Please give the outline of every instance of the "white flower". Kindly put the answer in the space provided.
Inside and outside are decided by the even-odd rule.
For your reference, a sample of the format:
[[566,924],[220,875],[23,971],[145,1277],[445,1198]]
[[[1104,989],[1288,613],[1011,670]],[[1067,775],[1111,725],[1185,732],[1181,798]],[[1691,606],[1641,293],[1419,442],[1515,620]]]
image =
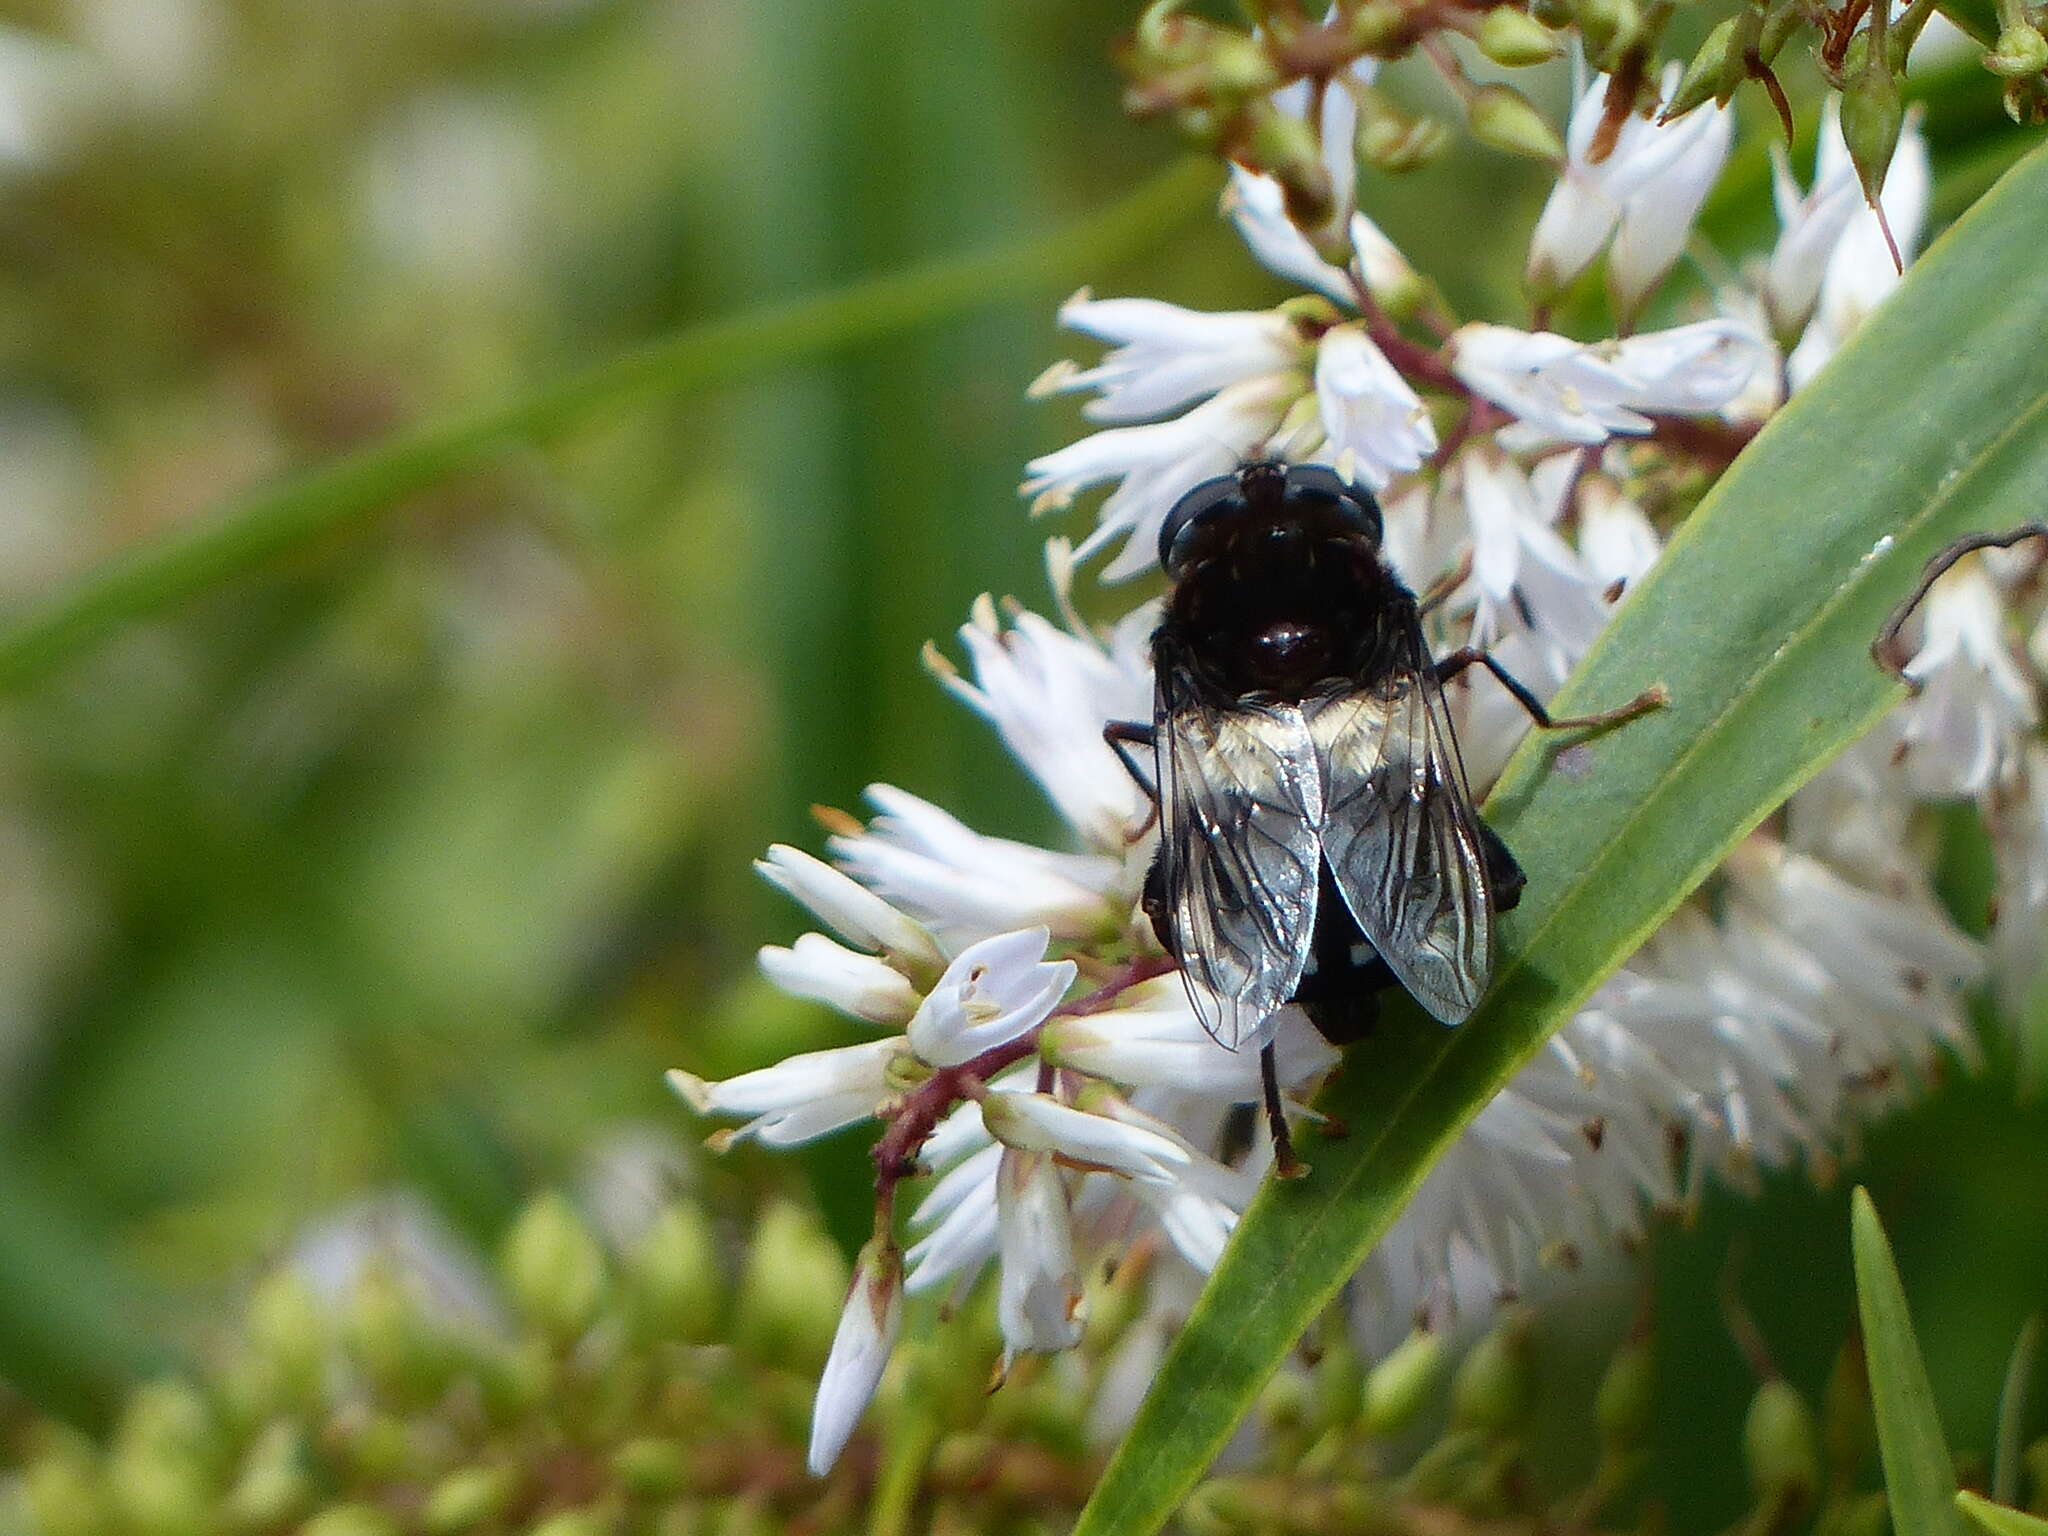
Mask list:
[[1661,540],[1642,509],[1603,474],[1589,472],[1578,481],[1576,496],[1578,520],[1578,550],[1589,574],[1604,589],[1615,586],[1630,589],[1649,571],[1661,554]]
[[1128,850],[1134,830],[1150,818],[1150,802],[1101,734],[1107,721],[1149,721],[1153,702],[1147,642],[1157,614],[1149,605],[1133,612],[1104,642],[1068,632],[1032,613],[1019,612],[1005,629],[990,601],[977,602],[970,622],[959,631],[975,674],[971,683],[934,659],[943,686],[994,725],[1009,749],[1041,785],[1070,826],[1094,849],[1121,856]]
[[1798,190],[1782,147],[1773,141],[1773,196],[1782,231],[1766,265],[1761,287],[1765,306],[1774,330],[1783,340],[1799,334],[1811,313],[1831,254],[1853,215],[1865,205],[1861,185],[1841,134],[1837,100],[1831,93],[1825,101],[1812,184],[1803,195]]
[[1915,793],[1936,797],[1979,795],[2008,779],[2018,764],[2023,738],[2039,720],[2034,684],[2021,670],[2005,634],[2006,603],[1981,559],[1961,563],[1938,581],[1921,606],[1922,645],[1903,670],[1919,691],[1898,710],[1901,760]]
[[1082,408],[1090,420],[1118,423],[1144,421],[1175,411],[1244,380],[1301,366],[1309,349],[1292,320],[1279,311],[1212,313],[1191,310],[1160,301],[1138,298],[1096,300],[1084,289],[1060,306],[1059,323],[1113,344],[1113,350],[1091,369],[1068,362],[1056,365],[1031,386],[1033,396],[1091,390],[1100,392]]
[[899,1334],[903,1288],[902,1256],[889,1241],[877,1238],[863,1248],[815,1397],[807,1464],[812,1477],[822,1477],[832,1468],[878,1386]]
[[699,1114],[752,1116],[743,1126],[718,1134],[720,1146],[751,1137],[766,1146],[786,1147],[802,1144],[872,1116],[891,1094],[888,1071],[905,1047],[904,1037],[898,1036],[851,1046],[797,1055],[771,1066],[713,1083],[676,1069],[666,1074],[671,1087]]
[[1320,293],[1346,308],[1357,302],[1352,276],[1325,260],[1288,216],[1283,188],[1275,178],[1232,164],[1222,207],[1255,258],[1274,273],[1298,285]]
[[[1608,155],[1596,163],[1589,156],[1604,114],[1609,78],[1601,75],[1581,96],[1567,127],[1565,164],[1533,234],[1526,275],[1529,286],[1539,294],[1552,294],[1575,280],[1614,235],[1609,274],[1620,311],[1632,313],[1680,254],[1699,207],[1726,158],[1733,117],[1724,107],[1702,107],[1669,124],[1634,112],[1625,119]],[[1659,100],[1669,100],[1677,81],[1678,65],[1668,67]]]
[[[1564,486],[1560,477],[1552,496],[1540,502],[1530,482],[1509,459],[1483,443],[1460,454],[1446,479],[1461,495],[1472,538],[1473,579],[1479,593],[1473,626],[1473,644],[1488,646],[1513,629],[1529,628],[1558,648],[1567,668],[1591,643],[1606,620],[1598,583],[1589,576],[1582,561],[1553,527]],[[1549,462],[1568,472],[1570,467],[1562,457]]]
[[1043,925],[1062,938],[1077,939],[1117,930],[1127,918],[1135,892],[1127,889],[1126,861],[1099,856],[1060,853],[975,832],[939,807],[891,786],[873,785],[866,796],[881,813],[862,831],[835,834],[829,841],[833,856],[854,876],[956,946],[998,932]]
[[[1993,960],[2000,1002],[2014,1017],[2026,1017],[2042,992],[2044,960],[2048,960],[2048,748],[2032,743],[2014,791],[1998,797],[1990,822],[1995,852],[1997,917],[1992,936]],[[2026,1044],[2027,1066],[2037,1075],[2048,1063],[2040,1057],[2041,1041],[2037,1030]]]
[[907,1035],[919,1059],[940,1067],[960,1065],[993,1048],[1006,1043],[1042,1023],[1073,983],[1077,969],[1072,961],[1042,962],[1051,934],[1039,927],[988,938],[967,948],[952,961],[909,1023]]
[[[1055,1065],[1132,1088],[1159,1087],[1241,1103],[1254,1102],[1261,1093],[1259,1051],[1223,1048],[1202,1026],[1189,1001],[1183,977],[1172,973],[1124,990],[1114,1009],[1050,1021],[1041,1042],[1041,1056]],[[1286,1087],[1309,1082],[1334,1067],[1338,1055],[1295,1008],[1276,1014],[1272,1031],[1278,1079]]]
[[[1353,89],[1368,86],[1376,79],[1380,62],[1368,54],[1356,59],[1347,70],[1327,80],[1321,93],[1320,115],[1313,125],[1321,147],[1324,166],[1331,182],[1333,210],[1331,224],[1339,228],[1354,202],[1356,186],[1358,104]],[[1270,93],[1274,108],[1306,124],[1316,95],[1310,81],[1302,78]]]
[[1531,333],[1484,323],[1467,324],[1454,335],[1453,371],[1469,388],[1520,418],[1518,426],[1503,431],[1502,443],[1519,448],[1551,440],[1595,445],[1615,433],[1643,433],[1654,425],[1643,412],[1712,410],[1732,399],[1747,382],[1768,344],[1734,320],[1718,319],[1598,344],[1583,344],[1549,332]]
[[766,978],[787,993],[825,1003],[868,1022],[901,1025],[918,1007],[919,996],[907,977],[875,957],[844,948],[823,935],[812,933],[800,936],[791,947],[766,946],[759,951],[759,965]]
[[1081,1337],[1081,1293],[1067,1190],[1051,1156],[1007,1148],[1001,1154],[996,1181],[997,1244],[1002,1266],[998,1296],[998,1320],[1003,1339],[1005,1366],[1021,1352],[1053,1352],[1073,1347]]
[[912,1294],[924,1294],[953,1279],[968,1284],[997,1252],[996,1177],[1004,1149],[986,1138],[977,1113],[971,1117],[975,1131],[982,1136],[982,1144],[937,1180],[912,1216],[912,1225],[931,1229],[909,1249],[910,1271],[906,1289]]
[[1157,423],[1109,428],[1028,462],[1021,493],[1034,499],[1034,511],[1066,506],[1079,491],[1113,480],[1118,486],[1101,507],[1096,528],[1075,551],[1077,558],[1087,559],[1121,534],[1127,538],[1102,575],[1111,582],[1139,574],[1154,566],[1158,533],[1175,501],[1202,480],[1230,471],[1275,432],[1287,408],[1302,395],[1307,380],[1293,373],[1279,373],[1239,381],[1179,417]]
[[[1786,364],[1793,388],[1803,387],[1902,279],[1877,217],[1862,198],[1859,183],[1857,199],[1843,231],[1828,254],[1811,319]],[[1918,126],[1921,114],[1917,108],[1907,115],[1879,200],[1902,258],[1910,263],[1923,232],[1931,186],[1928,151]]]
[[754,868],[772,884],[794,898],[842,936],[863,949],[887,951],[919,965],[936,965],[943,957],[929,932],[842,872],[792,846],[776,844]]
[[1404,309],[1421,290],[1421,279],[1393,242],[1364,213],[1354,213],[1348,226],[1353,250],[1352,271],[1372,298],[1385,309],[1396,311]]
[[1171,1184],[1175,1170],[1190,1162],[1190,1154],[1179,1142],[1154,1130],[1069,1105],[1044,1093],[990,1093],[981,1101],[982,1117],[990,1135],[1005,1145],[1023,1151],[1058,1153],[1072,1161],[1140,1180]]
[[1317,347],[1315,385],[1327,445],[1325,455],[1343,477],[1380,491],[1396,476],[1416,470],[1437,446],[1436,430],[1419,398],[1360,325],[1347,323],[1326,331]]

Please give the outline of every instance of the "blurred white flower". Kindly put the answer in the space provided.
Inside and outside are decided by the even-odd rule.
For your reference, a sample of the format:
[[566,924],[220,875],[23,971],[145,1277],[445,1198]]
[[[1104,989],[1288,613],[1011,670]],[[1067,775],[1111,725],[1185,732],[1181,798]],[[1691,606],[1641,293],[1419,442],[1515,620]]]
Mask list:
[[1224,195],[1223,208],[1253,256],[1273,273],[1348,308],[1355,304],[1357,291],[1351,274],[1325,260],[1288,216],[1283,188],[1276,179],[1233,163],[1229,168],[1230,181]]
[[1811,314],[1831,255],[1841,236],[1864,201],[1862,189],[1841,133],[1837,100],[1831,93],[1825,101],[1812,182],[1802,195],[1793,177],[1782,145],[1771,143],[1774,200],[1781,229],[1762,276],[1761,295],[1774,332],[1785,342],[1798,335]]
[[1053,1352],[1073,1347],[1081,1338],[1080,1306],[1082,1297],[1067,1192],[1061,1175],[1050,1155],[1007,1148],[1000,1155],[996,1177],[996,1229],[1001,1268],[997,1309],[1006,1365],[1022,1352]]
[[1927,797],[1979,796],[2010,778],[2021,758],[2024,737],[2040,722],[2035,684],[2023,672],[2006,632],[2006,602],[1981,558],[1962,561],[1933,586],[1920,609],[1921,643],[1903,671],[1918,693],[1898,709],[1898,752],[1913,791]]

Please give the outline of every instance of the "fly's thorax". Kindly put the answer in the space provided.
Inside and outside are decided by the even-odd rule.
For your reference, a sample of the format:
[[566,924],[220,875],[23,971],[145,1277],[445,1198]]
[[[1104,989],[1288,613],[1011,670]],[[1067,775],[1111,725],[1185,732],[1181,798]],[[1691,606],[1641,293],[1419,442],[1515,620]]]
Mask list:
[[1381,564],[1376,547],[1361,539],[1291,520],[1242,524],[1185,565],[1169,597],[1164,623],[1182,656],[1218,692],[1230,697],[1257,694],[1297,701],[1321,691],[1334,679],[1356,684],[1376,677],[1401,651],[1398,638],[1415,623],[1413,598]]

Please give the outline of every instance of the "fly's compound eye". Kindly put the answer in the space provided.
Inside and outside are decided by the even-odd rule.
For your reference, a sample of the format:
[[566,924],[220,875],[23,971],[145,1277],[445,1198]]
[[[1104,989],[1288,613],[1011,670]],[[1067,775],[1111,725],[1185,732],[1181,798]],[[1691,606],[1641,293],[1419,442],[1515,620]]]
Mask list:
[[1169,512],[1162,526],[1159,541],[1159,562],[1169,577],[1177,577],[1188,555],[1193,533],[1201,523],[1221,508],[1241,504],[1241,488],[1236,473],[1204,481],[1185,493]]
[[1331,467],[1321,464],[1303,464],[1290,467],[1287,478],[1288,497],[1332,505],[1343,519],[1369,538],[1376,548],[1383,542],[1383,518],[1377,501],[1369,491],[1346,481]]

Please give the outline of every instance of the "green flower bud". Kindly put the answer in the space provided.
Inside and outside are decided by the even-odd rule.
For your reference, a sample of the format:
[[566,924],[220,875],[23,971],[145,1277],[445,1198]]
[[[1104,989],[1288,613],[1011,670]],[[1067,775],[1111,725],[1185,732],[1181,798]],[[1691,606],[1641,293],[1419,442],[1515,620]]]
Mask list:
[[364,1503],[350,1503],[331,1507],[306,1522],[299,1530],[299,1536],[400,1536],[400,1528],[394,1518],[378,1507]]
[[82,1451],[68,1448],[42,1456],[28,1466],[24,1480],[25,1501],[37,1536],[102,1536],[114,1526],[115,1516],[106,1499],[104,1481]]
[[1456,1426],[1506,1434],[1524,1425],[1536,1393],[1533,1317],[1526,1307],[1505,1308],[1495,1326],[1476,1344],[1461,1363],[1453,1380],[1451,1422]]
[[523,1317],[559,1345],[572,1342],[589,1328],[604,1294],[607,1267],[601,1249],[570,1203],[559,1194],[549,1194],[533,1202],[517,1220],[504,1245],[502,1264],[514,1298]]
[[1563,145],[1547,120],[1516,90],[1499,82],[1481,86],[1467,102],[1468,125],[1474,137],[1487,146],[1508,153],[1552,161],[1563,160]]
[[346,1442],[347,1461],[361,1480],[371,1483],[391,1482],[407,1477],[413,1472],[414,1449],[403,1420],[380,1413],[355,1425]]
[[1573,9],[1589,57],[1605,67],[1611,55],[1633,42],[1641,24],[1641,14],[1635,0],[1576,0]]
[[324,1310],[301,1276],[289,1269],[275,1273],[256,1287],[250,1299],[247,1328],[253,1352],[263,1373],[265,1390],[274,1396],[273,1407],[304,1407],[317,1400],[322,1385],[331,1341]]
[[1813,1417],[1802,1396],[1786,1381],[1765,1381],[1752,1399],[1743,1430],[1743,1451],[1752,1488],[1760,1500],[1776,1507],[1806,1507],[1820,1485],[1820,1463]]
[[1676,120],[1711,98],[1725,103],[1744,74],[1743,51],[1755,38],[1761,26],[1761,17],[1753,10],[1746,9],[1716,25],[1690,61],[1670,102],[1663,108],[1662,119]]
[[1872,60],[1844,81],[1839,124],[1868,202],[1876,206],[1903,126],[1904,108],[1897,81],[1882,60]]
[[1500,5],[1488,11],[1480,24],[1476,40],[1481,52],[1493,62],[1509,68],[1532,66],[1558,56],[1561,48],[1553,33],[1530,15],[1509,5]]
[[442,1345],[419,1315],[399,1276],[385,1263],[372,1264],[358,1277],[343,1322],[343,1341],[349,1356],[379,1392],[404,1405],[421,1402],[434,1394],[445,1379],[446,1358]]
[[1202,69],[1212,95],[1222,97],[1255,95],[1271,91],[1282,82],[1266,49],[1247,35],[1234,32],[1221,32],[1212,41],[1203,60]]
[[713,1342],[720,1328],[726,1285],[717,1260],[717,1247],[707,1218],[700,1206],[679,1201],[663,1210],[645,1232],[627,1260],[627,1282],[636,1314],[647,1335],[701,1343]]
[[1347,26],[1347,39],[1352,46],[1364,52],[1379,54],[1402,45],[1411,35],[1409,31],[1410,21],[1405,7],[1392,0],[1369,0],[1350,14]]
[[612,1469],[621,1486],[632,1496],[650,1500],[669,1496],[681,1491],[688,1481],[690,1464],[683,1446],[674,1440],[651,1437],[629,1440],[612,1454]]
[[182,1382],[160,1382],[143,1386],[129,1401],[106,1465],[106,1487],[127,1524],[152,1536],[203,1536],[211,1528],[216,1455],[211,1414],[194,1388]]
[[1532,18],[1553,31],[1561,31],[1576,25],[1576,18],[1570,0],[1531,0],[1529,12]]
[[1402,174],[1423,168],[1438,159],[1450,143],[1450,130],[1441,121],[1427,116],[1414,117],[1396,110],[1373,110],[1362,116],[1356,136],[1359,156],[1368,164],[1391,174]]
[[1390,1436],[1407,1429],[1440,1384],[1443,1374],[1443,1344],[1438,1334],[1419,1328],[1372,1368],[1367,1377],[1364,1394],[1364,1426],[1371,1435]]
[[455,1471],[441,1480],[429,1495],[420,1515],[421,1527],[432,1536],[459,1536],[497,1518],[511,1503],[518,1491],[518,1474],[508,1466],[471,1466]]
[[1284,1370],[1273,1376],[1259,1394],[1257,1408],[1259,1420],[1268,1431],[1299,1429],[1308,1423],[1311,1406],[1311,1394],[1307,1380],[1296,1370]]
[[2048,68],[2048,39],[2032,24],[2022,22],[2001,30],[1995,49],[1984,56],[1983,63],[1993,73],[2009,79],[2037,75]]
[[810,1375],[826,1359],[850,1282],[847,1261],[811,1215],[789,1204],[776,1204],[765,1211],[757,1227],[739,1290],[732,1326],[733,1340],[745,1351],[763,1362],[780,1363]]
[[1613,1356],[1599,1386],[1596,1402],[1596,1420],[1603,1440],[1611,1450],[1626,1451],[1640,1447],[1646,1439],[1654,1407],[1655,1378],[1653,1352],[1647,1341],[1636,1340],[1625,1343]]
[[239,1531],[268,1531],[294,1518],[312,1504],[316,1490],[312,1462],[303,1433],[295,1422],[281,1421],[267,1426],[252,1443],[223,1507],[230,1524]]
[[1800,0],[1779,0],[1765,12],[1759,39],[1758,51],[1762,62],[1768,65],[1774,61],[1792,35],[1806,25],[1809,13]]

